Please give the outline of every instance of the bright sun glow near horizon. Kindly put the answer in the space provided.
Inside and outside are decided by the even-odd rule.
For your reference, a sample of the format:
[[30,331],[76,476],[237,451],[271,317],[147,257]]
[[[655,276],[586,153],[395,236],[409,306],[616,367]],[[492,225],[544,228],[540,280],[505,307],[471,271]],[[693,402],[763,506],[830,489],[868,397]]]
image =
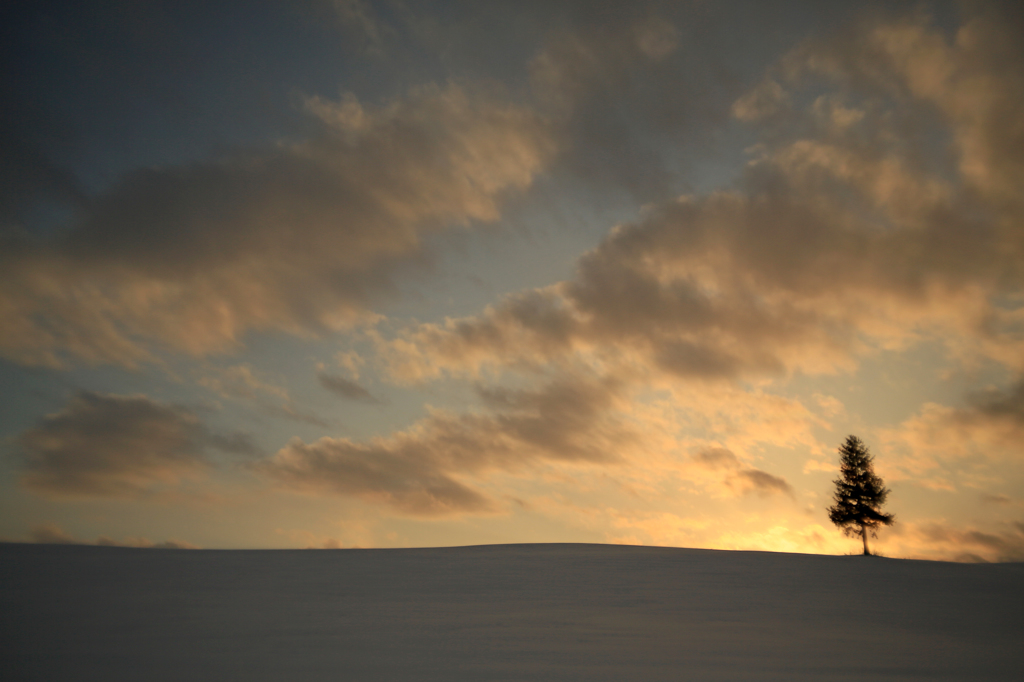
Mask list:
[[853,433],[868,445],[897,521],[871,542],[885,556],[966,561],[1024,561],[1024,14],[1011,3],[510,2],[307,0],[297,3],[21,3],[5,10],[0,215],[0,540],[215,548],[410,547],[532,542],[587,542],[837,554],[861,551],[827,519],[842,441]]

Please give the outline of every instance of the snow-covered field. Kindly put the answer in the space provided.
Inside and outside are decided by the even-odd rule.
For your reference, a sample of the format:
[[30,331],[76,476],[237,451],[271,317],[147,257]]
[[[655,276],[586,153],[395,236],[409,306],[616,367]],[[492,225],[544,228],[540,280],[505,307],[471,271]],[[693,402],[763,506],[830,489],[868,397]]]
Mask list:
[[508,545],[436,549],[259,551],[173,550],[4,544],[0,545],[0,616],[3,656],[0,678],[7,680],[381,680],[575,680],[1024,680],[1024,564],[971,565],[869,558],[592,545]]

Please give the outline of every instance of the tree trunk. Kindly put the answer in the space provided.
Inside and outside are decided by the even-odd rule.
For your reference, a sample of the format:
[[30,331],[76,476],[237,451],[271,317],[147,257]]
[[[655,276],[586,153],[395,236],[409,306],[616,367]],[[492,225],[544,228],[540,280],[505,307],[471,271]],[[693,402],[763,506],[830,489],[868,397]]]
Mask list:
[[868,548],[867,535],[867,527],[862,525],[861,528],[861,532],[863,543],[863,555],[871,555]]

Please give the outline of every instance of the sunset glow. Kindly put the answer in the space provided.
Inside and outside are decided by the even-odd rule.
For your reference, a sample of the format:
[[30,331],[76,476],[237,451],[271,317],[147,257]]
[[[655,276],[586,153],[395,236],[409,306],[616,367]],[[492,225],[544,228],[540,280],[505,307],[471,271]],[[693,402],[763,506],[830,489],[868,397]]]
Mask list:
[[869,446],[897,522],[871,542],[885,556],[970,561],[1024,561],[1024,14],[1000,3],[502,3],[311,0],[297,3],[220,3],[201,12],[178,4],[30,3],[5,11],[0,219],[0,536],[3,540],[217,548],[414,547],[527,542],[587,542],[835,554],[861,551],[827,520],[841,442],[854,433]]

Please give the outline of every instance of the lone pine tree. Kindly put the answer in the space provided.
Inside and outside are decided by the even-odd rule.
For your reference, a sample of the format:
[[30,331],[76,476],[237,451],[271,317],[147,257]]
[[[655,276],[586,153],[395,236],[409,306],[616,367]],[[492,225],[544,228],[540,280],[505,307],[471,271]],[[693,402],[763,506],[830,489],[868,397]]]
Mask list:
[[850,537],[860,536],[863,541],[864,555],[870,555],[867,538],[869,532],[877,538],[877,527],[894,523],[894,516],[880,511],[890,491],[884,487],[882,479],[873,472],[873,459],[864,443],[857,436],[850,435],[839,449],[841,477],[834,481],[836,488],[834,495],[835,504],[828,509],[830,520],[843,530],[844,534]]

